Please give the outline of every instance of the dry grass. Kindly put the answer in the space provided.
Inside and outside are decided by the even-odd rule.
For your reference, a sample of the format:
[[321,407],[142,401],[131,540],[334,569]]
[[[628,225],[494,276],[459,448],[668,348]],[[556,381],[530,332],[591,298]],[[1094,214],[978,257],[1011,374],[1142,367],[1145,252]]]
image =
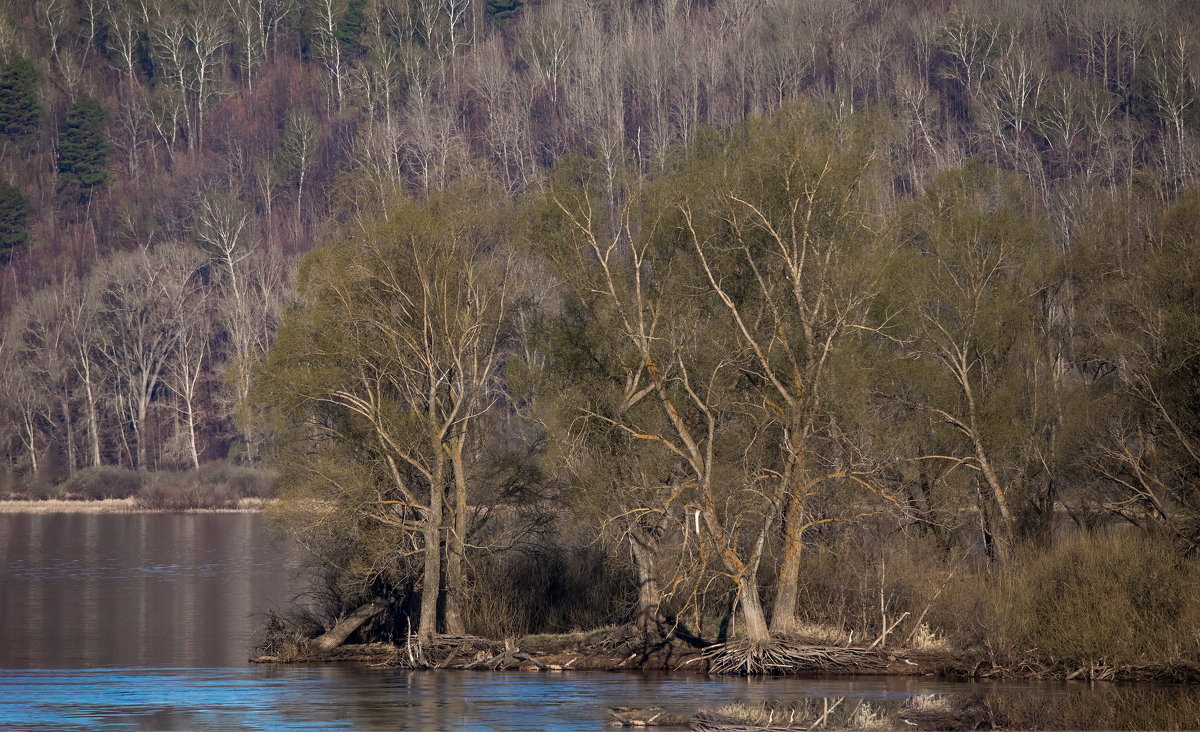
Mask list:
[[802,638],[826,645],[849,645],[852,641],[852,635],[844,629],[830,625],[808,622],[803,622],[798,625],[795,635]]
[[[887,705],[869,703],[865,701],[853,702],[843,697],[827,698],[805,698],[791,701],[775,700],[754,704],[735,702],[718,709],[708,723],[709,729],[730,728],[774,730],[880,730],[892,727],[895,721]],[[697,728],[706,728],[703,722]]]
[[848,726],[855,730],[880,730],[889,729],[892,725],[889,713],[882,707],[865,701],[858,704],[852,715]]
[[[136,498],[120,499],[78,500],[51,499],[35,500],[0,500],[0,513],[28,513],[33,514],[78,513],[96,514],[103,513],[158,513],[169,512],[164,509],[145,508],[139,505]],[[217,509],[211,508],[188,509],[188,513],[241,513],[261,511],[269,501],[261,498],[246,498],[238,500],[237,506]]]
[[122,499],[74,500],[55,499],[27,500],[0,500],[0,513],[37,513],[41,514],[58,513],[132,513],[141,512],[134,498]]
[[922,622],[914,629],[907,645],[910,649],[925,651],[945,651],[950,649],[950,645],[945,636],[930,628],[927,623]]
[[916,694],[908,698],[904,705],[905,710],[926,712],[931,711],[945,711],[951,708],[947,695],[936,693],[926,693],[924,694]]

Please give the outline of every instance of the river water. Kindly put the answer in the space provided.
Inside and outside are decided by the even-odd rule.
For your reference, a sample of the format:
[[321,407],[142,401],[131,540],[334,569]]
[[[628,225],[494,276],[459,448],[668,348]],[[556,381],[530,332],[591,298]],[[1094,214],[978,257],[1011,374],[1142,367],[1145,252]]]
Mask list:
[[915,694],[981,692],[1030,696],[1047,708],[1103,694],[1103,690],[1065,684],[979,684],[921,679],[854,678],[753,680],[678,674],[425,672],[338,666],[262,667],[247,663],[262,611],[287,605],[299,586],[296,561],[285,545],[269,536],[261,516],[253,514],[0,514],[0,729],[221,730],[310,729],[487,730],[603,730],[612,706],[659,706],[685,714],[735,701],[837,696],[876,701],[900,701]]

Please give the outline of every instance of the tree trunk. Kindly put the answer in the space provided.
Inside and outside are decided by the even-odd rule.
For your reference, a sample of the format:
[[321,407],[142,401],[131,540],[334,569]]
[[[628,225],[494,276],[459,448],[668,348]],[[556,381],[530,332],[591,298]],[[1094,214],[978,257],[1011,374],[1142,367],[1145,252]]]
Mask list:
[[443,460],[439,455],[430,488],[430,499],[424,534],[425,552],[418,635],[421,642],[428,642],[437,632],[438,609],[441,579],[441,544],[440,537],[444,511],[443,506],[445,469]]
[[141,393],[138,398],[135,415],[134,430],[136,441],[136,470],[147,470],[148,454],[145,431],[148,408],[148,397]]
[[976,436],[975,441],[976,457],[980,466],[980,470],[991,493],[993,501],[998,513],[997,530],[994,535],[994,539],[996,547],[995,558],[1001,562],[1006,561],[1015,535],[1015,521],[1009,509],[1003,488],[989,460],[981,441]]
[[295,237],[300,238],[302,229],[302,203],[304,186],[305,170],[303,166],[308,161],[302,161],[298,177],[298,185],[296,201],[295,224]]
[[77,462],[75,445],[74,422],[72,418],[68,395],[64,394],[60,407],[66,433],[66,443],[67,453],[66,457],[68,474],[74,474],[77,469]]
[[386,608],[386,603],[383,599],[376,597],[356,610],[350,615],[336,623],[334,627],[313,641],[314,646],[322,651],[330,651],[342,644],[356,630],[373,617],[378,614]]
[[662,595],[654,565],[654,548],[651,541],[639,532],[633,530],[630,534],[631,547],[638,575],[638,604],[637,627],[642,633],[649,633],[656,629],[663,620],[661,609]]
[[742,612],[746,636],[752,645],[760,647],[770,644],[771,637],[765,617],[761,602],[759,588],[756,578],[744,574],[738,581],[738,599]]
[[98,467],[102,464],[100,446],[99,421],[97,412],[96,401],[92,385],[90,364],[85,364],[85,377],[83,381],[85,389],[87,418],[88,422],[90,459],[92,467]]
[[450,517],[451,527],[446,541],[447,551],[445,617],[447,633],[459,635],[465,634],[465,624],[463,614],[466,587],[464,567],[468,504],[466,478],[464,470],[463,452],[465,437],[460,434],[451,445],[451,467],[454,473],[453,509]]
[[787,479],[784,483],[785,490],[790,487],[790,492],[785,492],[783,516],[784,542],[776,584],[776,590],[771,617],[771,632],[784,635],[795,633],[798,627],[796,617],[799,589],[800,560],[802,555],[805,500],[805,494],[809,487],[806,473],[807,455],[803,441],[806,432],[800,418],[793,417],[789,448],[794,459],[787,472]]
[[770,630],[774,633],[785,635],[795,633],[797,626],[796,613],[797,609],[800,560],[802,549],[803,503],[797,496],[791,496],[785,509],[784,530],[784,545],[776,585],[776,591],[772,609]]
[[966,398],[971,432],[970,436],[979,468],[991,493],[992,500],[998,513],[998,530],[995,535],[995,542],[998,550],[995,555],[996,559],[1002,562],[1006,560],[1015,535],[1015,520],[1009,508],[1005,491],[994,469],[984,445],[978,425],[976,405],[973,391],[964,368],[964,374],[959,377]]
[[39,473],[40,469],[37,457],[36,440],[36,435],[34,423],[32,415],[27,413],[24,417],[24,425],[27,436],[26,442],[28,449],[32,471],[35,475]]
[[186,428],[188,432],[188,442],[189,456],[193,469],[198,470],[200,466],[196,436],[195,416],[191,398],[190,397],[186,400],[186,408],[187,412],[186,421]]

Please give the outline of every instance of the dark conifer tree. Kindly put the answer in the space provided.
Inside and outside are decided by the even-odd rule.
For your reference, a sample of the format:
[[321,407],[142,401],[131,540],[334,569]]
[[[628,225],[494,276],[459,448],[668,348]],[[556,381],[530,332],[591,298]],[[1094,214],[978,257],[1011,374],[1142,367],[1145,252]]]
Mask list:
[[338,26],[337,36],[344,53],[350,58],[360,58],[367,52],[361,41],[365,28],[367,0],[349,0],[346,9]]
[[37,92],[37,69],[29,59],[22,55],[15,55],[0,74],[0,132],[11,139],[29,139],[36,133],[40,120],[40,105]]
[[87,197],[95,189],[103,186],[109,178],[108,163],[112,148],[107,138],[106,125],[108,113],[101,103],[89,95],[82,95],[74,104],[70,110],[59,138],[58,163],[60,191]]
[[488,0],[486,7],[486,12],[493,22],[497,24],[502,24],[514,18],[521,10],[525,3],[524,0]]

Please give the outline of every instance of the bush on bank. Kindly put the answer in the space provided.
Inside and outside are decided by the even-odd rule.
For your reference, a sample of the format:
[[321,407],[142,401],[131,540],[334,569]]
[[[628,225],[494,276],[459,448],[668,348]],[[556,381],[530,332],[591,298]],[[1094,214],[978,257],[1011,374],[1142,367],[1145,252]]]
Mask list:
[[[800,641],[827,645],[871,646],[888,627],[882,647],[932,652],[956,659],[951,665],[965,673],[1095,678],[1140,675],[1146,678],[1189,679],[1200,673],[1200,558],[1182,555],[1168,536],[1112,527],[1106,530],[1064,534],[1051,545],[1021,544],[1006,567],[995,565],[982,557],[951,554],[927,538],[898,533],[883,539],[850,532],[838,540],[811,549],[805,558]],[[514,552],[496,554],[476,567],[466,621],[468,633],[491,638],[528,638],[536,634],[581,631],[632,622],[636,613],[637,583],[620,560],[593,547],[575,548],[549,545],[534,553]],[[663,612],[682,623],[676,628],[710,642],[738,635],[730,597],[710,596],[696,624],[696,596],[689,592],[670,596]],[[394,598],[394,618],[366,625],[350,642],[390,641],[403,644],[416,590],[409,598]],[[323,614],[335,618],[360,599],[329,594],[338,607],[326,608]]]
[[1084,675],[1102,675],[1109,669],[1158,666],[1200,667],[1200,558],[1182,554],[1169,536],[1113,526],[1106,530],[1063,534],[1049,545],[1023,544],[1005,567],[994,566],[982,559],[939,551],[931,542],[899,536],[880,544],[847,540],[812,551],[805,561],[804,619],[813,627],[832,628],[869,644],[883,632],[883,622],[897,623],[886,639],[888,646],[966,651],[990,667],[1065,675],[1083,670]]
[[220,461],[202,464],[198,470],[149,472],[108,465],[87,468],[76,472],[58,484],[32,480],[9,480],[5,492],[10,498],[95,500],[135,498],[139,506],[152,509],[175,510],[234,507],[243,498],[273,498],[277,476],[274,471]]

